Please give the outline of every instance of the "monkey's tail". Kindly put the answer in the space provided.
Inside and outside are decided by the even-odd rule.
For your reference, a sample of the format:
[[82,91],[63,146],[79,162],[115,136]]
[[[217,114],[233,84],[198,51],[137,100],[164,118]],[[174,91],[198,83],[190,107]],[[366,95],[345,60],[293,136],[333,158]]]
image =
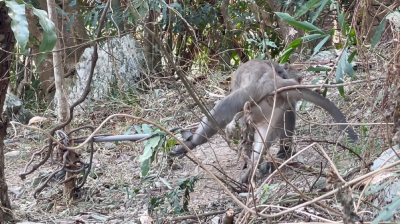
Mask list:
[[[287,97],[287,95],[291,98],[297,99],[298,100],[302,99],[309,102],[313,103],[321,107],[331,114],[330,115],[334,118],[337,123],[347,123],[346,119],[340,110],[330,101],[326,98],[308,89],[296,89],[292,90],[288,90],[281,93],[281,96],[285,98]],[[340,130],[345,131],[347,132],[348,136],[351,140],[356,141],[358,140],[358,137],[352,128],[347,125],[339,125]]]

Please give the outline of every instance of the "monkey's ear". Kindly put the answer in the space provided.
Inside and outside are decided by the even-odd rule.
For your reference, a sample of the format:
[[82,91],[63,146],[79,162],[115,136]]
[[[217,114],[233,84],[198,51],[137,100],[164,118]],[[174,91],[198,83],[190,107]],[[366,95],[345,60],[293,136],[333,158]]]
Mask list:
[[288,71],[290,66],[288,63],[285,63],[283,66],[284,70]]

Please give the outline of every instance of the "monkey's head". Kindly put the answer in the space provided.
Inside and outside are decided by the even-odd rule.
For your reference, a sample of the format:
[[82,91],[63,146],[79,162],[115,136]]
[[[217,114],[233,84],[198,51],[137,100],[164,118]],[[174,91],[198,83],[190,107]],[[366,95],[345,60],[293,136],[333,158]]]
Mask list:
[[295,67],[290,65],[287,63],[286,62],[283,66],[283,67],[290,79],[292,79],[296,80],[299,84],[301,83],[303,78],[300,71],[295,68]]

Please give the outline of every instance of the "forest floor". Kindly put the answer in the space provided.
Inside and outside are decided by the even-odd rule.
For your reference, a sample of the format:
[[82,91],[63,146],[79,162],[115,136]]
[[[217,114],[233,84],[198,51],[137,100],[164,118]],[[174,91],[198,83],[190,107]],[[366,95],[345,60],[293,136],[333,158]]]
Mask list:
[[[53,181],[42,191],[37,199],[32,198],[35,189],[57,166],[48,162],[24,180],[19,177],[34,152],[47,144],[46,138],[40,133],[30,130],[23,130],[17,126],[15,130],[10,127],[6,147],[7,152],[20,152],[16,155],[7,157],[5,171],[15,220],[39,223],[138,223],[159,217],[166,223],[175,223],[167,219],[179,217],[173,214],[173,209],[182,205],[182,199],[178,204],[170,198],[156,205],[153,213],[147,216],[148,209],[158,199],[165,198],[165,193],[174,192],[180,180],[195,177],[200,178],[195,184],[194,192],[190,193],[189,211],[180,215],[193,215],[239,208],[229,195],[203,170],[187,158],[176,160],[171,164],[161,152],[153,163],[147,178],[142,178],[139,157],[143,152],[143,143],[122,142],[118,143],[96,143],[93,164],[94,169],[83,188],[79,191],[75,200],[67,201],[62,197],[63,186]],[[123,104],[115,102],[111,105],[97,105],[93,113],[84,113],[76,117],[73,126],[78,127],[88,124],[97,126],[109,115],[116,113],[126,113],[131,114],[146,113],[146,118],[163,124],[167,127],[184,126],[198,122],[197,115],[201,116],[199,108],[189,109],[192,102],[185,102],[186,93],[165,88],[156,94],[152,93],[138,97],[139,104],[135,106],[119,106]],[[307,105],[308,109],[300,113],[302,118],[297,121],[295,145],[296,152],[311,144],[312,140],[319,139],[325,141],[320,144],[336,164],[342,174],[346,174],[360,167],[360,161],[344,149],[333,144],[338,138],[334,127],[307,124],[304,120],[311,120],[321,123],[329,123],[331,119],[316,108]],[[314,147],[295,157],[282,171],[286,178],[304,193],[317,194],[321,189],[330,187],[325,185],[329,163],[318,148]],[[241,163],[236,152],[228,147],[227,143],[219,136],[215,136],[207,143],[195,149],[194,154],[215,174],[220,174],[214,167],[220,168],[230,178],[237,180],[244,171],[239,168]],[[375,103],[378,92],[369,92],[364,84],[359,86],[358,91],[363,91],[361,99],[354,90],[345,88],[346,92],[353,101],[343,101],[335,88],[329,91],[328,96],[342,111],[350,122],[370,120],[377,112],[364,104],[365,97]],[[302,200],[294,195],[294,191],[276,174],[267,183],[274,191],[264,193],[259,200],[266,199],[273,204],[286,206],[295,205]],[[341,220],[341,217],[330,216],[323,208],[313,206],[296,213],[290,213],[274,221],[279,222],[312,221],[321,221],[317,216],[328,218],[334,220]],[[112,120],[101,133],[123,134],[135,123],[130,120],[121,118]],[[217,100],[210,92],[219,95],[227,94],[220,85],[214,83],[217,88],[211,88],[211,83],[200,83],[199,86],[207,86],[207,101],[211,103]],[[213,223],[223,214],[193,219],[180,220],[176,223]],[[337,202],[334,197],[323,201],[334,208]],[[80,149],[81,157],[84,162],[89,154],[87,149]],[[307,75],[304,82],[309,83],[317,77]],[[240,201],[246,202],[246,196],[239,196]],[[273,146],[272,155],[276,155],[277,147]],[[285,195],[285,200],[292,197],[292,201],[281,202]],[[376,128],[375,132],[377,137],[382,130]],[[178,192],[178,201],[184,192]],[[360,134],[360,128],[355,128],[356,133]],[[154,109],[144,113],[149,108]],[[380,152],[374,152],[375,157]],[[236,216],[240,213],[235,210]]]

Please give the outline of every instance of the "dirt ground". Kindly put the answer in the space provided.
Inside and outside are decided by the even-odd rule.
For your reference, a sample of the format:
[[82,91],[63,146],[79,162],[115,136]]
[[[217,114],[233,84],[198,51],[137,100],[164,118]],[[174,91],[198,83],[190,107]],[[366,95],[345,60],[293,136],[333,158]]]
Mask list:
[[[17,127],[16,132],[10,127],[5,152],[20,152],[17,156],[6,159],[6,174],[15,220],[42,223],[137,223],[150,218],[146,214],[152,198],[162,198],[166,193],[175,189],[179,180],[192,177],[199,177],[194,189],[190,196],[189,211],[181,215],[191,215],[240,208],[230,197],[205,171],[188,159],[175,160],[172,164],[160,153],[151,168],[145,182],[142,178],[139,157],[143,151],[143,143],[122,142],[118,143],[101,143],[95,144],[93,171],[83,188],[79,191],[75,200],[67,201],[62,198],[63,186],[54,181],[42,191],[37,199],[33,199],[33,193],[47,175],[58,168],[49,162],[23,180],[18,176],[24,169],[32,154],[46,144],[46,138],[37,132]],[[297,121],[296,134],[294,148],[298,151],[309,145],[315,140],[321,140],[319,142],[344,176],[360,166],[360,161],[345,149],[335,144],[338,134],[333,126],[319,126],[315,124],[309,124],[306,120],[312,120],[318,123],[329,123],[331,119],[309,104],[307,110],[299,112],[301,116]],[[282,169],[283,175],[302,192],[313,195],[318,195],[320,190],[329,187],[325,184],[330,165],[319,150],[315,146],[296,157],[289,165]],[[161,90],[158,98],[151,94],[140,97],[142,108],[157,108],[157,112],[149,112],[147,119],[159,121],[172,116],[178,121],[164,125],[169,127],[184,126],[198,121],[197,116],[201,114],[198,108],[192,109],[187,107],[194,102],[183,102],[181,98],[187,93]],[[219,168],[232,179],[237,180],[244,171],[240,169],[236,152],[229,148],[220,136],[214,136],[210,142],[197,148],[194,153],[210,170],[222,177],[215,167]],[[359,102],[341,100],[336,90],[330,90],[327,95],[342,111],[350,122],[369,120],[376,114],[363,100],[368,96],[373,103],[378,93],[372,93],[362,84],[357,93],[345,88],[347,95],[365,93],[361,98],[352,96],[351,98],[364,102],[355,108],[351,106]],[[267,183],[273,190],[263,194],[259,200],[268,199],[268,203],[290,207],[302,202],[294,193],[293,189],[286,184],[279,175],[274,175]],[[329,216],[322,207],[306,207],[301,213],[290,213],[275,220],[273,222],[302,221],[322,221],[315,216],[328,217],[332,220],[341,220],[341,217]],[[169,201],[165,201],[150,215],[153,220],[158,217],[166,223],[174,223],[169,218],[177,217],[172,211]],[[92,125],[98,125],[109,115],[115,113],[135,113],[129,108],[114,108],[110,110],[108,105],[101,110],[95,110],[96,120],[92,121]],[[124,134],[127,127],[132,126],[132,121],[121,119],[108,123],[102,133]],[[86,124],[88,118],[83,115],[78,116],[74,128]],[[201,223],[210,223],[222,215],[214,215],[201,219]],[[322,201],[330,206],[335,207],[338,201],[334,198]],[[81,149],[81,158],[88,158],[88,149]],[[381,138],[382,129],[377,129],[373,132],[377,138]],[[191,223],[199,221],[186,219],[175,223]],[[306,76],[304,83],[310,83],[315,77]],[[208,89],[216,94],[227,94],[219,90]],[[242,202],[246,202],[246,196],[237,196]],[[271,150],[274,156],[277,150],[276,146]],[[209,97],[208,102],[215,102],[215,98]],[[360,129],[356,126],[355,131],[360,134]],[[381,149],[373,152],[375,157]],[[235,214],[239,216],[240,211]]]

